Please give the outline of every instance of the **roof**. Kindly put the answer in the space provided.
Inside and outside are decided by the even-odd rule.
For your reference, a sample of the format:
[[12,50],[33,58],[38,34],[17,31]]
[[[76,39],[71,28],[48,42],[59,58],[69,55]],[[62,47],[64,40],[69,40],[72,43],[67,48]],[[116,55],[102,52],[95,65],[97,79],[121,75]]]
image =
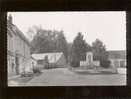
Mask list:
[[44,60],[46,55],[47,56],[48,56],[49,63],[54,63],[58,61],[63,54],[62,52],[57,52],[55,53],[42,53],[36,54],[32,54],[32,57],[37,60]]
[[31,59],[36,60],[36,59],[31,56]]
[[126,51],[124,50],[119,50],[115,51],[108,51],[109,55],[109,58],[112,59],[126,59]]
[[12,33],[19,36],[22,40],[23,40],[30,46],[32,45],[30,43],[23,33],[19,30],[17,26],[13,24],[8,22],[8,19],[7,22],[7,30],[10,32],[6,32],[11,34]]

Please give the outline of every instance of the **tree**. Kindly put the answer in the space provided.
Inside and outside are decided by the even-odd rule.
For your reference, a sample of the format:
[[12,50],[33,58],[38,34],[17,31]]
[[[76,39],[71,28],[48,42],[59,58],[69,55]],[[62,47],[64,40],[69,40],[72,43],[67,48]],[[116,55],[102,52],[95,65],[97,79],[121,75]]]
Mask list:
[[75,39],[74,39],[72,47],[72,66],[76,66],[74,67],[80,66],[80,60],[85,60],[87,50],[88,52],[90,47],[89,46],[83,38],[83,35],[79,32]]
[[56,42],[56,50],[64,53],[64,54],[67,60],[68,53],[67,42],[65,37],[63,31],[60,31],[58,34]]
[[45,30],[41,28],[36,28],[35,26],[36,31],[35,29],[35,33],[36,33],[32,41],[31,42],[32,46],[31,51],[33,53],[40,53],[53,52],[55,50],[54,37],[55,39],[54,34],[51,30]]
[[40,32],[41,32],[42,28],[41,24],[40,26],[33,25],[35,26],[29,27],[29,28],[27,32],[28,36],[30,41],[32,41],[34,36],[35,35]]
[[96,39],[92,44],[92,49],[94,56],[93,54],[93,59],[96,60],[100,60],[100,65],[103,67],[109,67],[109,63],[110,64],[108,60],[108,51],[107,53],[106,48],[102,41],[98,39]]
[[34,26],[32,30],[31,28],[30,31],[31,33],[31,29],[33,33],[34,32],[33,34],[36,34],[31,42],[32,46],[31,51],[31,53],[40,53],[55,52],[63,52],[67,60],[68,51],[67,50],[67,42],[65,37],[63,31],[59,31],[55,30],[51,31],[52,30],[45,30],[40,27],[35,26],[35,28]]
[[74,43],[68,43],[67,45],[67,49],[68,53],[67,51],[68,55],[67,62],[70,64],[72,60],[72,44]]

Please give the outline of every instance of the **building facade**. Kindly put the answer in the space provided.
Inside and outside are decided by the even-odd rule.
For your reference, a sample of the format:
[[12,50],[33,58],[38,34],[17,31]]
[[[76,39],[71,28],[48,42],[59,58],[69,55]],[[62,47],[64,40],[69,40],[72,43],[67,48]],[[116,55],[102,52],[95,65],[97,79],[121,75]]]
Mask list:
[[45,62],[45,58],[46,56],[49,64],[49,68],[56,68],[61,67],[59,68],[63,67],[67,67],[67,64],[66,59],[63,53],[61,52],[54,52],[50,53],[46,53],[32,54],[32,57],[37,60],[37,65],[41,68],[45,68],[46,60]]
[[122,50],[120,51],[108,51],[109,55],[108,59],[110,60],[111,64],[110,65],[116,68],[126,67],[127,62],[126,61],[126,51]]
[[31,46],[29,42],[22,32],[17,28],[17,26],[12,23],[12,17],[10,14],[7,20],[7,47],[8,45],[7,49],[7,53],[8,67],[8,76],[15,75],[19,74],[26,71],[26,67],[27,67],[26,65],[28,61],[31,57],[30,52],[30,48]]

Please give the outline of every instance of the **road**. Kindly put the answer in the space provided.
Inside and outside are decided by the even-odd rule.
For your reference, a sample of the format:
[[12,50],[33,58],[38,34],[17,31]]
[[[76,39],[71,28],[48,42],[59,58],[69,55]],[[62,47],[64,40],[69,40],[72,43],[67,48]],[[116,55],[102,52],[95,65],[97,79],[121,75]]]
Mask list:
[[126,85],[126,75],[122,74],[78,74],[70,71],[66,68],[56,68],[58,69],[53,69],[45,70],[41,71],[43,72],[41,75],[34,78],[27,83],[26,86],[108,86],[106,85],[110,86],[121,85]]

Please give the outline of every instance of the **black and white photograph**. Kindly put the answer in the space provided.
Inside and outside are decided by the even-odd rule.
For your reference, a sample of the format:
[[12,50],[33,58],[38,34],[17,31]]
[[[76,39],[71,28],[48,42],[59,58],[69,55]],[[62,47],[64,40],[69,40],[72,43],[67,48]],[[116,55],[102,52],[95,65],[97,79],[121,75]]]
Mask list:
[[32,86],[127,86],[127,70],[126,47],[126,11],[53,11],[45,12],[8,12],[7,15],[7,72],[8,86],[27,86],[25,87]]

